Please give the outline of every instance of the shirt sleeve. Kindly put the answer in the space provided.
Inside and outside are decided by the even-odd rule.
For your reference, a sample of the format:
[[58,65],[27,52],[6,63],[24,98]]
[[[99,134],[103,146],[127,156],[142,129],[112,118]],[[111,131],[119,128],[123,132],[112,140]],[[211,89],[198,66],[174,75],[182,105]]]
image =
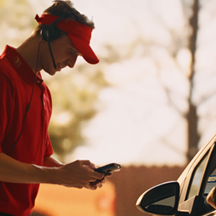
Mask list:
[[[45,84],[45,91],[44,95],[45,93],[47,97],[47,108],[49,113],[49,117],[48,121],[49,121],[51,116],[52,110],[52,99],[51,94],[47,86]],[[47,130],[46,141],[46,148],[45,152],[44,157],[45,158],[52,155],[53,154],[53,150],[50,138]],[[49,125],[49,122],[48,123]]]
[[0,152],[2,152],[2,150],[1,145],[4,139],[6,133],[10,126],[11,119],[13,111],[13,96],[14,86],[13,86],[11,78],[5,73],[0,69],[0,101],[1,99],[0,108]]
[[53,150],[49,136],[50,135],[47,135],[47,139],[46,144],[47,142],[46,150],[44,155],[44,159],[45,158],[52,155],[53,154]]

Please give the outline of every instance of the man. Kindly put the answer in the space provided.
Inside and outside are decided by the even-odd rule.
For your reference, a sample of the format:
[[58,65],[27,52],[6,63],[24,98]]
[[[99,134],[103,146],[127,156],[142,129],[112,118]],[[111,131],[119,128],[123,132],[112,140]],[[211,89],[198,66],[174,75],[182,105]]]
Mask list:
[[39,24],[28,39],[16,49],[7,45],[0,58],[0,96],[1,98],[0,111],[0,215],[7,215],[26,216],[31,214],[40,183],[47,183],[63,185],[69,187],[96,189],[97,187],[101,187],[104,179],[104,175],[94,171],[95,165],[88,161],[77,161],[64,165],[51,156],[53,152],[48,134],[48,126],[52,108],[50,92],[44,83],[39,71],[43,69],[47,74],[53,75],[58,71],[67,66],[73,68],[79,55],[83,57],[88,63],[95,64],[99,61],[89,45],[91,36],[91,32],[94,27],[94,23],[88,20],[86,16],[81,14],[74,8],[70,2],[56,1],[51,7],[44,11],[40,18],[37,14],[36,19]]

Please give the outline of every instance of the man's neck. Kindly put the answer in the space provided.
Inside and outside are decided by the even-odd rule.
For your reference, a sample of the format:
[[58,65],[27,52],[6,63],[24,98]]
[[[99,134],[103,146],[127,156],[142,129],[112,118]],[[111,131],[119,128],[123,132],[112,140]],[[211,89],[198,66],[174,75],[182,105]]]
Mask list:
[[40,71],[41,69],[39,58],[37,61],[38,50],[39,42],[40,38],[36,36],[31,36],[26,40],[16,49],[17,51],[24,59],[30,67],[34,73]]

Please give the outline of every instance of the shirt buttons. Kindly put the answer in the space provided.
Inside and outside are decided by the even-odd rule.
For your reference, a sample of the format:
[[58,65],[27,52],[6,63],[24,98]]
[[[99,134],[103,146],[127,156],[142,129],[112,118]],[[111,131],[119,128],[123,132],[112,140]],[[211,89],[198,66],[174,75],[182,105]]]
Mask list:
[[19,57],[20,56],[15,56],[13,60],[14,63],[16,67],[20,67],[22,63]]
[[14,59],[14,63],[17,64],[20,60],[18,56],[17,55]]

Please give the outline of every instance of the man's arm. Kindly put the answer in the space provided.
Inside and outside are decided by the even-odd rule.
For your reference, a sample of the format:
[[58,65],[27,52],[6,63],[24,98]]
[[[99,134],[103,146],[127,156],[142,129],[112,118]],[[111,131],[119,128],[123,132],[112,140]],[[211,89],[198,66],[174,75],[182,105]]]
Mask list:
[[64,166],[64,164],[60,162],[60,161],[56,159],[51,156],[49,156],[45,158],[43,164],[43,166],[50,167],[59,167]]
[[47,159],[44,163],[49,165],[54,164],[59,164],[59,167],[38,166],[34,164],[29,164],[18,161],[10,157],[3,153],[0,153],[0,181],[6,182],[19,183],[47,183],[63,185],[69,187],[75,187],[80,188],[87,187],[85,188],[95,189],[99,186],[102,186],[99,184],[92,187],[90,183],[103,178],[103,174],[95,172],[93,169],[94,165],[89,161],[77,161],[64,165],[57,162],[52,158]]
[[[43,176],[40,176],[40,168],[35,165],[23,163],[12,158],[3,153],[0,153],[0,181],[6,182],[19,183],[38,183],[41,181],[46,181],[45,178],[43,180]],[[43,172],[42,170],[41,173]]]

